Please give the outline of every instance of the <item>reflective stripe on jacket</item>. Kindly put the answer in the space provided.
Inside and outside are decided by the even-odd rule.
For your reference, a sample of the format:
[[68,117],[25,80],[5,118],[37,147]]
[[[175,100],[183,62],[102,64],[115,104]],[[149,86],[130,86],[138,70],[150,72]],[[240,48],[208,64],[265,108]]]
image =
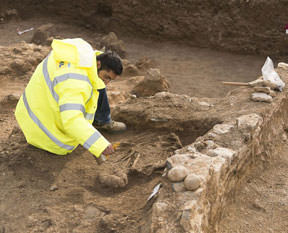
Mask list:
[[52,44],[53,51],[38,65],[17,105],[15,113],[16,118],[25,136],[28,143],[40,148],[56,154],[63,155],[73,151],[80,144],[82,145],[98,158],[109,143],[92,125],[97,106],[99,92],[96,90],[105,88],[103,81],[98,77],[97,72],[96,54],[88,43],[81,39],[67,39],[65,40],[54,40]]

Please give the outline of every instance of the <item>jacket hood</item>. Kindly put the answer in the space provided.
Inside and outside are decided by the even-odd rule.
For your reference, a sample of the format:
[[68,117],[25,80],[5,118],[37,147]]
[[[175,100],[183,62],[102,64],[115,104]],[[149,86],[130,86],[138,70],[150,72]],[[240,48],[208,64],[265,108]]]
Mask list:
[[102,52],[98,51],[94,51],[91,45],[87,42],[80,38],[73,39],[66,39],[62,40],[54,39],[51,46],[53,50],[54,59],[57,61],[63,61],[70,62],[76,66],[76,67],[83,68],[87,69],[88,71],[89,78],[94,88],[101,89],[105,88],[104,82],[98,77],[96,55]]

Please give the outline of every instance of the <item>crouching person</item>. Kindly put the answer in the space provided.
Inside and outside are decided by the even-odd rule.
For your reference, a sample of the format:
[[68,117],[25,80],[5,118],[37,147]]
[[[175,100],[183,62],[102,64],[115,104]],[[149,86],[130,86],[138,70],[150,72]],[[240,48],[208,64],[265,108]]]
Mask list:
[[107,53],[95,52],[87,42],[79,38],[75,39],[53,40],[52,45],[52,50],[48,56],[38,65],[17,105],[15,113],[18,124],[23,132],[28,143],[38,148],[60,155],[64,155],[70,153],[80,144],[89,151],[97,158],[103,153],[104,155],[113,153],[113,146],[101,134],[95,127],[98,127],[110,131],[122,131],[126,129],[125,123],[112,121],[110,117],[110,109],[106,92],[105,86],[109,81],[117,78],[122,72],[122,64],[119,58],[111,53]]

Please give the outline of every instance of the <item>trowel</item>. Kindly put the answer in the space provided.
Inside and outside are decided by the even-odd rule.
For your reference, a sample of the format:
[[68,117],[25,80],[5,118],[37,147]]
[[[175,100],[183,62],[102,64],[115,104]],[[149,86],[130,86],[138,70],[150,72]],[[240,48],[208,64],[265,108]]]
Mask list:
[[[109,155],[106,155],[102,154],[98,157],[99,158],[95,157],[97,163],[100,165],[106,161],[107,161],[107,160],[109,157]],[[114,151],[120,146],[120,142],[115,142],[117,143],[113,143],[112,146],[114,150]]]

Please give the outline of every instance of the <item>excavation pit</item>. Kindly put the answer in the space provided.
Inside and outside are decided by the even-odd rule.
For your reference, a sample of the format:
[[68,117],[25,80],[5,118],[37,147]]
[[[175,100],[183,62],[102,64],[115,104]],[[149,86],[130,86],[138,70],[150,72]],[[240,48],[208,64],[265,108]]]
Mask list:
[[[255,164],[268,162],[276,156],[283,142],[287,143],[287,90],[277,92],[271,104],[250,101],[253,89],[246,87],[235,89],[222,85],[220,81],[237,81],[248,82],[258,77],[266,55],[283,55],[285,44],[277,22],[274,30],[264,30],[258,24],[271,26],[282,10],[281,3],[274,9],[270,3],[261,2],[261,9],[267,9],[264,19],[255,22],[255,11],[258,6],[254,1],[227,3],[230,7],[203,2],[181,4],[176,1],[163,1],[146,6],[146,1],[135,1],[130,6],[110,1],[105,4],[87,0],[87,5],[79,7],[79,2],[68,3],[63,1],[47,5],[48,9],[43,12],[44,7],[38,1],[28,7],[26,1],[15,1],[10,9],[6,0],[1,7],[0,24],[1,37],[0,98],[4,98],[0,105],[0,166],[1,170],[0,213],[0,232],[107,232],[134,233],[216,232],[225,208],[234,196],[235,188]],[[80,147],[69,156],[56,156],[27,145],[15,122],[13,115],[14,107],[30,78],[35,67],[49,52],[49,44],[52,38],[82,37],[90,42],[96,49],[101,49],[100,40],[114,28],[127,47],[125,51],[120,40],[112,46],[129,59],[127,71],[123,79],[126,83],[116,83],[108,87],[108,93],[116,97],[113,107],[113,119],[127,123],[129,130],[121,135],[110,135],[103,133],[112,143],[121,142],[114,155],[109,156],[107,163],[99,166],[89,152]],[[143,96],[130,92],[133,85],[143,78],[148,70],[155,66],[161,68],[161,72],[170,82],[171,87],[167,91],[167,85],[153,94],[147,88]],[[189,192],[183,181],[172,182],[167,177],[167,173],[177,166],[185,167],[190,175],[196,175],[200,180],[200,185]],[[53,24],[41,40],[40,45],[30,44],[35,31],[49,22]],[[231,51],[262,53],[265,57],[230,54],[197,47],[221,48]],[[136,34],[145,35],[145,40],[133,38],[128,38],[125,30],[137,30]],[[39,13],[44,16],[48,11],[62,16],[58,18],[34,17]],[[80,15],[82,20],[80,28],[73,24],[75,15]],[[287,82],[287,70],[277,69],[283,81]],[[145,65],[136,61],[144,55],[151,58]],[[161,187],[155,196],[147,200],[156,186],[161,183]],[[21,30],[30,29],[33,25],[34,30],[18,35]],[[267,17],[273,10],[277,13],[277,17]],[[162,38],[171,38],[173,42],[163,42]],[[131,14],[139,16],[131,23]],[[233,21],[233,29],[225,23]],[[190,48],[186,44],[195,44],[197,48]],[[66,13],[61,14],[62,4]],[[273,22],[265,23],[266,18]],[[155,9],[161,11],[154,14]]]

